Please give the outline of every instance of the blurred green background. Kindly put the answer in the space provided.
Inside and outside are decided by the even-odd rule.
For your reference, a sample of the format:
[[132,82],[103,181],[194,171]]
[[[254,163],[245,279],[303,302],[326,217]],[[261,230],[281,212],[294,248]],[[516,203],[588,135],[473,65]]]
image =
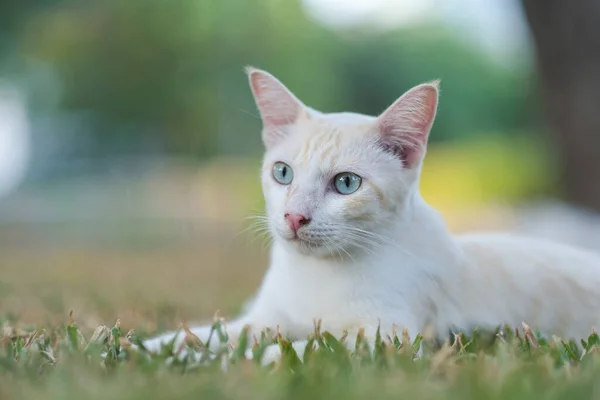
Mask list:
[[[589,163],[568,169],[573,152],[564,152],[566,135],[570,125],[553,120],[552,93],[562,93],[566,104],[580,92],[556,89],[562,75],[544,70],[549,40],[558,60],[581,36],[562,43],[546,36],[545,27],[578,29],[558,5],[543,5],[541,1],[331,0],[4,0],[0,5],[0,237],[5,256],[1,263],[0,309],[23,315],[48,306],[51,296],[62,298],[53,307],[60,313],[72,305],[97,310],[100,303],[106,311],[154,309],[160,300],[171,305],[163,309],[191,316],[222,306],[233,311],[258,281],[267,259],[257,242],[240,241],[236,235],[244,226],[243,217],[260,212],[262,203],[258,175],[261,153],[260,124],[243,69],[247,64],[268,70],[279,78],[307,104],[323,111],[352,111],[377,115],[411,86],[439,77],[442,81],[441,103],[424,169],[422,188],[425,198],[442,211],[454,230],[505,227],[510,223],[510,206],[551,196],[598,208],[600,200],[579,187],[565,185],[565,176],[589,177]],[[182,295],[181,280],[193,287],[207,287],[207,293]],[[240,294],[217,297],[217,293],[241,286]],[[586,76],[565,64],[565,76]],[[578,65],[595,62],[591,52]],[[595,147],[579,139],[578,149]],[[598,151],[584,155],[591,164]],[[586,135],[595,129],[574,127]],[[243,250],[232,256],[231,245]],[[42,300],[30,304],[32,293]],[[23,283],[22,274],[33,277]]]

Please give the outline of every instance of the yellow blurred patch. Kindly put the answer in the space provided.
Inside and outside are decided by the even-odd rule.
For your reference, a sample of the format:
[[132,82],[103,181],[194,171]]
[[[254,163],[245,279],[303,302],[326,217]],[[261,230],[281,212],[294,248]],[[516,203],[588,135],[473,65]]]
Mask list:
[[499,203],[511,203],[548,189],[554,185],[552,166],[548,152],[544,147],[530,139],[520,139],[491,136],[474,141],[450,143],[431,146],[424,163],[421,180],[421,191],[427,201],[442,212],[446,211],[476,207]]

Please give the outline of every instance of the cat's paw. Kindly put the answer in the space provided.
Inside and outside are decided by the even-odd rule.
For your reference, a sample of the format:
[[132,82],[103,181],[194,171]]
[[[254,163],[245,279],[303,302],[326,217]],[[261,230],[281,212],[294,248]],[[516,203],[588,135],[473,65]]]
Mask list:
[[[277,363],[281,360],[282,356],[281,348],[279,344],[274,344],[266,347],[261,357],[260,362],[261,366],[267,366],[273,363]],[[307,340],[298,341],[292,342],[292,347],[296,353],[301,362],[302,361],[305,353],[308,342]],[[318,348],[318,343],[313,342],[313,347],[314,349]]]
[[184,334],[180,331],[175,332],[170,332],[153,338],[147,339],[142,342],[143,347],[149,352],[153,354],[158,354],[162,351],[163,347],[173,343],[175,350],[179,348],[183,342],[184,338]]
[[274,344],[267,347],[261,357],[260,362],[261,366],[267,366],[273,363],[278,363],[281,359],[282,354],[280,346],[278,344]]

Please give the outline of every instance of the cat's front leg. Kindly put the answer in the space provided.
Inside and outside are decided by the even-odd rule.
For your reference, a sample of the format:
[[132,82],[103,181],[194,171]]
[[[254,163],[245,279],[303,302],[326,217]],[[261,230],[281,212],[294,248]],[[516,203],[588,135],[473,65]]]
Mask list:
[[[228,343],[235,343],[238,339],[240,334],[249,321],[244,317],[234,320],[223,324],[221,334],[215,329],[213,329],[213,324],[208,324],[196,326],[189,328],[190,333],[194,335],[201,341],[203,345],[208,345],[210,350],[214,352],[221,346],[221,337],[225,332],[228,338]],[[147,340],[143,341],[143,346],[150,352],[155,353],[159,353],[163,347],[171,343],[175,344],[172,348],[176,351],[182,347],[186,338],[187,332],[183,329],[179,329],[181,330],[169,332]],[[182,351],[182,356],[185,356],[185,351]]]
[[[263,367],[280,361],[282,356],[281,348],[279,344],[274,344],[267,347],[262,355],[260,362]],[[308,340],[301,340],[292,342],[292,346],[298,357],[302,361],[304,360],[304,356],[309,342]],[[346,341],[345,343],[347,348],[350,352],[354,352],[356,341]],[[319,349],[319,343],[316,341],[312,341],[313,350]],[[247,359],[252,357],[251,353],[247,352]],[[372,343],[368,343],[371,349],[374,342]]]
[[[280,361],[282,355],[280,345],[278,344],[273,344],[268,346],[267,346],[264,352],[261,357],[260,362],[262,366],[266,366]],[[304,355],[306,348],[308,344],[308,340],[301,340],[292,342],[292,346],[300,360],[303,360]],[[252,354],[247,351],[246,356],[248,359],[252,359]],[[313,342],[314,349],[318,349],[318,343]]]
[[[280,361],[282,356],[281,348],[279,344],[273,344],[266,348],[260,360],[261,365],[266,366]],[[296,340],[291,343],[292,347],[301,361],[303,361],[306,350],[310,340]],[[344,342],[348,350],[352,352],[355,350],[356,340],[348,340]],[[319,349],[319,342],[314,339],[311,343],[313,347],[313,351]],[[352,330],[355,338],[359,334],[359,330]],[[251,353],[247,353],[247,358],[251,357]],[[349,334],[345,337],[348,339],[351,335]]]
[[[367,346],[370,352],[374,353],[377,332],[377,328],[369,328],[365,329],[354,329],[347,333],[344,343],[347,349],[353,353],[356,349],[356,345],[359,335]],[[279,344],[273,344],[266,348],[260,360],[261,365],[265,366],[275,362],[279,362],[282,356],[281,349]],[[292,341],[292,346],[300,360],[302,361],[309,341],[307,340]],[[413,341],[419,332],[415,325],[412,329],[407,327],[409,334],[415,335],[412,338]],[[418,359],[422,354],[422,346],[419,346],[415,355]],[[379,331],[383,341],[387,340],[388,336],[385,332]],[[319,349],[319,343],[312,340],[313,350]],[[252,358],[252,354],[249,350],[246,354],[247,358]],[[409,346],[413,343],[407,343]]]

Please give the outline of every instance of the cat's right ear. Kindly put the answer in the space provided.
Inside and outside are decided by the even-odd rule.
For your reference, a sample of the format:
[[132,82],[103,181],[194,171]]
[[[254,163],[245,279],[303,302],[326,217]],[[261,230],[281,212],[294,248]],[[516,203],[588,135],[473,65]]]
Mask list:
[[380,115],[377,120],[378,129],[381,136],[382,144],[388,149],[399,156],[407,168],[413,168],[419,166],[426,152],[428,137],[436,115],[439,93],[439,80],[419,85],[409,90]]
[[251,67],[247,67],[246,71],[248,75],[250,86],[263,123],[263,131],[262,135],[264,144],[268,148],[274,145],[284,138],[287,132],[286,126],[293,124],[301,114],[304,107],[303,103],[288,89],[276,78],[268,72]]

